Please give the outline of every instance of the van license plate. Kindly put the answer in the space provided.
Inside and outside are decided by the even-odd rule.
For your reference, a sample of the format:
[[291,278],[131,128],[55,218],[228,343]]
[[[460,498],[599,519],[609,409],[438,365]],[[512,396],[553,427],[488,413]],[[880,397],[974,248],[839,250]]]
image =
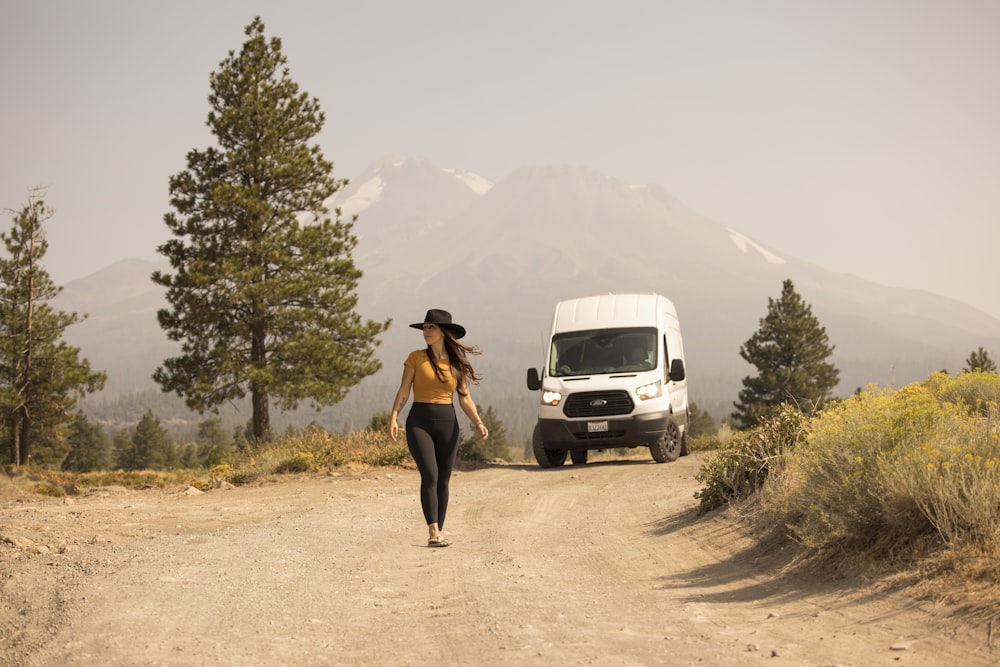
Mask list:
[[602,421],[594,421],[588,422],[588,432],[591,433],[604,432],[608,432],[609,428],[609,422],[606,420]]

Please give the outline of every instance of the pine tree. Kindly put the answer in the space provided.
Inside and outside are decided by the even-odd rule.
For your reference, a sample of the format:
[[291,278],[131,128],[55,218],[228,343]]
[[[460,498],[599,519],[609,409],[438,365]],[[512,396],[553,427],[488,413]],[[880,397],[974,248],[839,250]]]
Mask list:
[[483,410],[478,409],[480,417],[488,430],[489,436],[486,440],[480,439],[478,432],[474,431],[459,444],[457,457],[461,460],[472,461],[488,461],[495,458],[510,460],[509,447],[506,430],[492,405]]
[[198,425],[196,438],[197,448],[197,457],[198,461],[215,463],[227,457],[233,448],[232,439],[223,426],[221,418],[215,417],[201,421]]
[[332,221],[323,202],[347,182],[332,179],[332,165],[312,141],[326,122],[317,100],[301,92],[289,74],[278,37],[267,40],[259,16],[244,31],[249,38],[238,54],[232,51],[211,76],[209,125],[219,146],[188,152],[186,170],[170,178],[170,201],[174,210],[163,217],[174,238],[158,248],[169,260],[174,272],[155,272],[152,280],[165,287],[170,308],[159,311],[158,320],[170,339],[181,342],[181,355],[166,360],[153,376],[164,391],[174,391],[196,411],[216,410],[219,405],[251,395],[252,438],[259,443],[271,440],[270,403],[291,411],[307,398],[317,408],[341,401],[353,385],[382,367],[374,354],[378,336],[388,328],[389,322],[364,321],[356,314],[356,290],[361,274],[350,255],[358,242],[352,232],[354,220],[342,220],[338,209]]
[[692,402],[689,406],[688,414],[689,434],[690,437],[695,437],[713,435],[717,433],[718,427],[714,419],[708,412],[702,411],[696,403]]
[[162,470],[175,467],[179,464],[179,457],[159,419],[152,411],[148,410],[138,422],[130,437],[126,435],[114,439],[119,450],[118,466],[126,470]]
[[963,371],[968,372],[984,372],[993,373],[997,372],[997,366],[989,356],[987,352],[983,347],[979,347],[977,351],[973,351],[967,359]]
[[740,356],[758,370],[758,376],[745,376],[739,398],[733,405],[738,409],[731,415],[739,428],[753,427],[763,418],[773,415],[780,404],[789,403],[794,404],[804,411],[813,409],[829,398],[831,392],[839,381],[839,372],[836,367],[826,361],[835,348],[829,342],[826,330],[812,314],[810,306],[804,302],[795,290],[791,280],[784,280],[780,300],[769,298],[768,313],[760,322],[760,328],[740,349]]
[[75,417],[66,430],[66,439],[69,445],[69,452],[62,464],[62,470],[77,472],[88,472],[108,469],[111,465],[111,442],[104,430],[97,424],[91,423],[82,412],[78,411]]
[[367,430],[378,432],[387,432],[390,420],[391,412],[384,410],[378,411],[371,416],[367,425]]
[[91,371],[88,360],[79,358],[80,350],[61,341],[65,329],[83,319],[75,313],[67,313],[53,309],[49,303],[60,291],[42,265],[47,247],[43,225],[55,212],[42,201],[37,190],[31,193],[28,204],[14,216],[14,224],[9,233],[0,234],[8,256],[0,259],[0,420],[4,438],[10,446],[10,461],[16,465],[28,464],[32,460],[34,444],[49,445],[59,450],[39,458],[47,464],[59,465],[67,450],[59,432],[60,427],[72,421],[77,399],[87,393],[100,390],[107,378],[103,373]]
[[114,431],[111,436],[112,444],[112,458],[113,466],[118,469],[128,470],[132,469],[130,464],[135,459],[133,451],[135,448],[131,440],[131,434],[129,430],[122,428]]

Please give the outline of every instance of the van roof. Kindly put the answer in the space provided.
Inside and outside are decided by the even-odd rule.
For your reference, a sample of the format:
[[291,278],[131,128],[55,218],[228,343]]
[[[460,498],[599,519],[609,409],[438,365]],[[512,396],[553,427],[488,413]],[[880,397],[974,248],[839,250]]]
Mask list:
[[655,293],[623,293],[596,295],[563,301],[557,304],[553,331],[559,332],[619,326],[656,326],[658,322],[658,310],[675,314],[673,305],[667,298]]

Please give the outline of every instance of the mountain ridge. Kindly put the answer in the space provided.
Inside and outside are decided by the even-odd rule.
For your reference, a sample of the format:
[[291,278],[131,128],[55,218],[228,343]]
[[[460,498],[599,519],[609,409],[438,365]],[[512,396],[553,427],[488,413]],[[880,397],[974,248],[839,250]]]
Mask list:
[[[360,314],[367,319],[394,318],[394,325],[383,335],[378,354],[384,370],[362,382],[344,404],[323,411],[335,422],[366,408],[356,395],[381,396],[387,406],[405,353],[423,344],[406,325],[431,308],[445,308],[470,329],[469,339],[485,351],[477,360],[490,380],[477,390],[477,400],[507,405],[505,422],[529,422],[535,401],[523,384],[524,369],[539,365],[555,301],[604,292],[643,291],[664,293],[678,307],[689,364],[693,401],[726,417],[744,376],[755,371],[738,356],[739,347],[758,329],[770,298],[779,296],[783,279],[791,279],[836,346],[832,360],[841,370],[840,396],[869,383],[903,385],[944,367],[956,371],[976,347],[1000,346],[1000,320],[961,302],[920,290],[888,287],[810,264],[757,241],[735,228],[698,215],[658,185],[631,186],[588,167],[557,165],[523,166],[491,185],[473,189],[474,173],[443,169],[417,158],[388,158],[373,165],[328,201],[346,216],[363,203],[354,229],[359,241],[353,257],[363,274],[358,290]],[[58,307],[79,312],[93,311],[89,320],[68,330],[66,340],[80,347],[95,368],[109,368],[109,394],[152,386],[151,371],[177,348],[156,325],[155,310],[163,305],[163,290],[148,280],[152,270],[167,268],[166,262],[127,260],[65,286]]]

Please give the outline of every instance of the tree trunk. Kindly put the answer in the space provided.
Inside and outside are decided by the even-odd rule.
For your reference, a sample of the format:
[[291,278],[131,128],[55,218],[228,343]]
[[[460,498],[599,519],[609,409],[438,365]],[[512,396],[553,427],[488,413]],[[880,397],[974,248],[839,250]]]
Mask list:
[[32,422],[31,417],[27,409],[22,408],[20,419],[20,425],[17,438],[18,456],[19,465],[28,465],[30,462],[30,445],[32,426]]
[[270,442],[271,438],[271,432],[269,418],[269,396],[264,390],[252,389],[252,425],[255,444]]
[[20,430],[16,424],[11,430],[10,462],[16,467],[20,465],[20,453],[19,440]]
[[[271,433],[269,417],[269,395],[267,390],[259,386],[254,382],[251,386],[252,412],[252,427],[255,444],[271,442]],[[258,368],[264,368],[266,364],[266,333],[263,324],[257,323],[252,326],[251,357],[251,364]]]

